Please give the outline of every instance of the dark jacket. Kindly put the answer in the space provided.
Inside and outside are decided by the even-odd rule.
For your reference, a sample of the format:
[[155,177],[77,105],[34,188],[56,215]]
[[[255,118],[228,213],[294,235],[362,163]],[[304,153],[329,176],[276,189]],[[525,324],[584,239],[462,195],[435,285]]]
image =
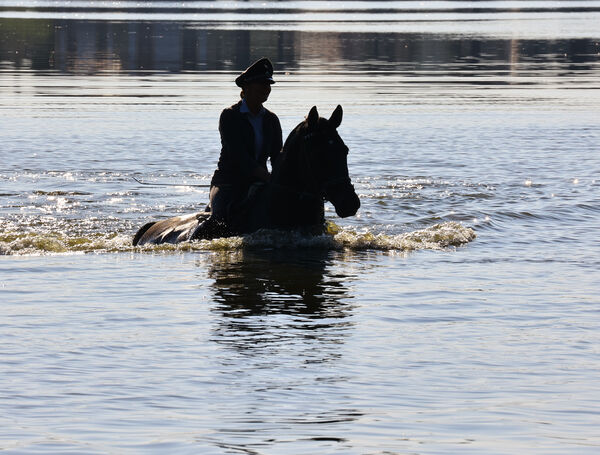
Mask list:
[[219,127],[222,147],[217,168],[210,183],[217,186],[227,184],[243,187],[248,187],[257,179],[251,174],[256,167],[260,166],[267,170],[266,163],[268,157],[273,165],[282,150],[282,132],[278,116],[266,109],[263,120],[263,148],[257,160],[255,151],[254,130],[245,113],[240,113],[241,101],[236,104],[222,111],[219,122]]

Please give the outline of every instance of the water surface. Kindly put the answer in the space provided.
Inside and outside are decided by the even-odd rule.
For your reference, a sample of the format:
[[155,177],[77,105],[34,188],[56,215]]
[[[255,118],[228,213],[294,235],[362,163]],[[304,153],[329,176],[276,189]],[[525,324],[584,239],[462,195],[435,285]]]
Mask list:
[[[598,452],[599,390],[598,244],[600,110],[599,2],[138,2],[1,2],[0,7],[0,332],[0,447],[8,453],[236,453],[275,454],[489,453],[592,454]],[[278,232],[170,247],[133,248],[129,243],[137,228],[147,221],[203,209],[209,181],[219,152],[217,121],[220,111],[240,97],[232,81],[252,60],[267,55],[274,61],[277,81],[267,106],[279,115],[285,135],[316,105],[325,117],[340,103],[345,109],[340,134],[350,149],[349,166],[362,206],[357,217],[340,220],[328,204],[326,215],[338,233],[313,239]],[[133,178],[179,187],[139,185]]]

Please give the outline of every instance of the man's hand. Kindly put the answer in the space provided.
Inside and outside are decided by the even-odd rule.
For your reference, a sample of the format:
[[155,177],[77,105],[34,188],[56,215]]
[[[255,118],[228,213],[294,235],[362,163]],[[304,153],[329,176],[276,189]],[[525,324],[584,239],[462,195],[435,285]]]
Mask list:
[[252,174],[255,177],[261,181],[266,183],[270,181],[270,175],[268,171],[262,167],[261,166],[257,166],[254,170]]

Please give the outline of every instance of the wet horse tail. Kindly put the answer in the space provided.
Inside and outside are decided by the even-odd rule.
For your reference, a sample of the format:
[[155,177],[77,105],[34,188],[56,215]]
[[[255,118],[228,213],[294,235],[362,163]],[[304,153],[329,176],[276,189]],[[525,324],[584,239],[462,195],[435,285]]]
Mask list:
[[156,224],[156,222],[148,222],[139,229],[135,235],[132,242],[133,246],[137,246],[140,240],[143,236],[152,226]]
[[176,243],[189,240],[200,223],[201,223],[209,217],[210,213],[203,212],[174,217],[155,222],[150,222],[141,227],[135,235],[132,242],[134,246],[139,246],[147,244]]

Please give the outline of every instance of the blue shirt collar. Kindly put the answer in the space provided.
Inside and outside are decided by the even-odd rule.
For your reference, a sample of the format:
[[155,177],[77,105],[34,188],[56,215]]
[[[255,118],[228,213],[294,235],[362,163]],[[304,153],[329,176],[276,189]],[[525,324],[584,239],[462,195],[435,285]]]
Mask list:
[[[247,113],[254,116],[255,115],[251,113],[245,99],[242,99],[242,103],[240,107],[240,113]],[[255,116],[260,116],[264,115],[265,111],[264,105],[261,109],[261,111]]]

